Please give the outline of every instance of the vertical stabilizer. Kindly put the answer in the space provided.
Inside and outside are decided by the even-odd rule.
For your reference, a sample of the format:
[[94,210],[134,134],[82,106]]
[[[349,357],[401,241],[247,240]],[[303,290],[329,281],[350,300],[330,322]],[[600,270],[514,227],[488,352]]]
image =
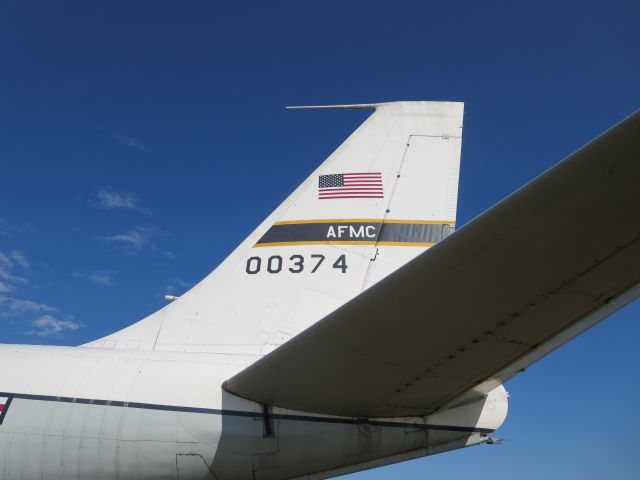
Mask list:
[[374,113],[331,155],[215,270],[191,290],[151,316],[121,331],[94,342],[88,346],[210,352],[227,355],[241,363],[265,354],[326,315],[451,233],[455,224],[463,113],[463,104],[452,102],[395,102],[382,104],[347,106],[353,108],[375,108]]

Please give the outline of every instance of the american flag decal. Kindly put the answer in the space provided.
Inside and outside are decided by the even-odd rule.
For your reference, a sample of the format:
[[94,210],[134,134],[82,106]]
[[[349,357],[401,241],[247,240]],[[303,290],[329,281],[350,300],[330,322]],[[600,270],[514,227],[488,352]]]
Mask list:
[[381,172],[368,172],[366,173],[350,173],[321,175],[319,178],[318,198],[322,200],[327,199],[356,198],[383,198],[383,189]]

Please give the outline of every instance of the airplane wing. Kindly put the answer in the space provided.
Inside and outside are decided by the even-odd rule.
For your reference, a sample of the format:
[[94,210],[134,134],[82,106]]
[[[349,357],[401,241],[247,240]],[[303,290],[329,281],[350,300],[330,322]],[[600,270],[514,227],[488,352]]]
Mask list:
[[227,390],[237,395],[272,405],[304,411],[359,417],[389,417],[427,414],[471,394],[484,394],[640,294],[640,111],[631,116],[366,291],[224,383]]

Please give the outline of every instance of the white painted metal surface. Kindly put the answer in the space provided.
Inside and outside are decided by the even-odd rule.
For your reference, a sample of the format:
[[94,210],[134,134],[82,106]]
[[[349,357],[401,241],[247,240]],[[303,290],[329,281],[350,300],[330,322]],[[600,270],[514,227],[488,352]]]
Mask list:
[[[505,390],[500,387],[487,397],[466,406],[428,417],[383,419],[358,419],[320,415],[270,407],[267,420],[262,405],[227,394],[219,387],[234,368],[215,355],[177,352],[136,351],[117,349],[4,345],[0,347],[0,362],[17,366],[1,373],[2,397],[11,396],[12,400],[0,428],[0,479],[155,479],[168,478],[269,479],[288,478],[340,468],[348,461],[353,471],[367,467],[368,462],[419,449],[422,455],[486,441],[488,434],[500,426],[506,415],[507,403]],[[270,423],[271,434],[267,434],[266,421]],[[316,473],[313,478],[325,478],[324,474]]]

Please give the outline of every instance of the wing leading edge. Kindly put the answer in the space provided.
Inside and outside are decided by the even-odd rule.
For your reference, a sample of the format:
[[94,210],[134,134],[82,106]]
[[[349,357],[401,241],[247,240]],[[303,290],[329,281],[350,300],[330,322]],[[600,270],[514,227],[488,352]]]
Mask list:
[[631,116],[463,227],[458,231],[225,383],[225,389],[237,395],[272,405],[304,411],[359,417],[382,417],[420,415],[432,412],[472,392],[486,392],[639,295],[640,271],[640,111]]

